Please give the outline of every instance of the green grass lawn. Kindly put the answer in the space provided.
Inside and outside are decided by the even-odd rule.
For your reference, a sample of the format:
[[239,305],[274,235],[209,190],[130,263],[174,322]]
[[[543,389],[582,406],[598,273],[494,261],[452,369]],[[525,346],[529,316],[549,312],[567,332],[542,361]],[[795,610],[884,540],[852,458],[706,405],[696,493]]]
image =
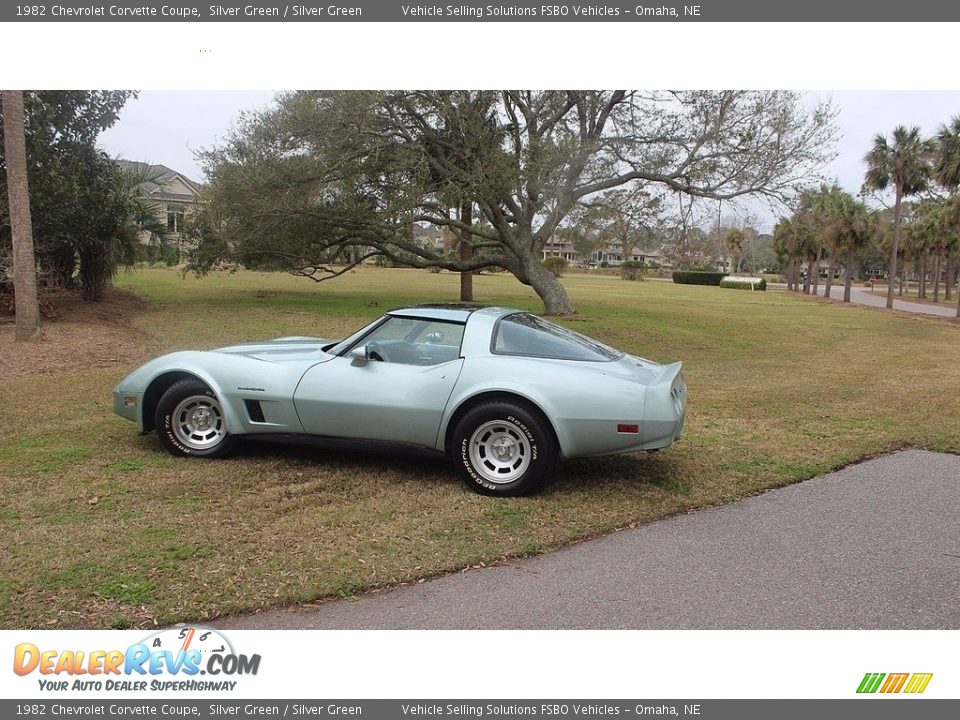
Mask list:
[[[126,339],[138,356],[104,366],[80,360],[69,343],[72,318],[64,317],[48,334],[46,352],[63,352],[59,372],[22,373],[0,384],[0,627],[114,627],[151,626],[355,594],[367,588],[411,581],[507,557],[533,554],[582,538],[805,479],[862,458],[907,446],[959,452],[960,326],[955,322],[826,303],[786,293],[748,293],[581,274],[563,279],[580,314],[568,324],[617,347],[660,361],[684,360],[690,397],[686,433],[681,443],[660,453],[561,463],[556,483],[534,497],[502,501],[475,495],[461,485],[445,462],[370,456],[249,443],[234,458],[222,461],[178,460],[162,452],[154,435],[139,437],[133,425],[111,414],[111,388],[139,361],[159,352],[294,334],[339,337],[394,306],[457,298],[458,276],[410,270],[366,268],[322,285],[280,274],[242,273],[197,279],[169,270],[145,270],[123,275],[116,284],[147,302],[128,302],[109,335]],[[535,293],[503,274],[476,278],[477,300],[539,310]]]
[[[923,302],[941,305],[952,308],[957,307],[957,299],[955,294],[951,300],[946,300],[944,290],[941,286],[940,299],[937,301],[934,300],[934,293],[932,288],[928,289],[927,297],[922,299],[918,297],[920,292],[914,289],[904,292],[902,296],[897,292],[895,295],[896,298],[916,302]],[[886,289],[884,286],[884,293]]]

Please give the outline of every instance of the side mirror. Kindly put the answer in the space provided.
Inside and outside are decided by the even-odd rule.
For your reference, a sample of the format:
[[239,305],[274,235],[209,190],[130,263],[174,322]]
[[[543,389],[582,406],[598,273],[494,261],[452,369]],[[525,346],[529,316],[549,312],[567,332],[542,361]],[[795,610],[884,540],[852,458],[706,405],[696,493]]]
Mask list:
[[351,366],[358,367],[362,367],[366,365],[369,360],[366,345],[353,348],[348,354],[351,359]]

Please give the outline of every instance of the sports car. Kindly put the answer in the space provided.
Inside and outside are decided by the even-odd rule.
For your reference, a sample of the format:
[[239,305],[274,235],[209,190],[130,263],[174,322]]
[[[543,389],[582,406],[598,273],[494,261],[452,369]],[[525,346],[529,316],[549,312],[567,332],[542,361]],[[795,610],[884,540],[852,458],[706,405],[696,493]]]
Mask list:
[[145,363],[120,382],[113,392],[114,412],[136,423],[142,434],[157,430],[162,445],[173,455],[211,458],[227,455],[240,437],[307,442],[357,449],[403,450],[449,457],[462,480],[475,491],[499,497],[531,493],[551,478],[557,460],[663,449],[682,437],[687,397],[680,362],[663,365],[622,352],[528,312],[508,308],[450,304],[407,307],[391,311],[340,341],[309,337],[288,337],[203,351],[174,352]]

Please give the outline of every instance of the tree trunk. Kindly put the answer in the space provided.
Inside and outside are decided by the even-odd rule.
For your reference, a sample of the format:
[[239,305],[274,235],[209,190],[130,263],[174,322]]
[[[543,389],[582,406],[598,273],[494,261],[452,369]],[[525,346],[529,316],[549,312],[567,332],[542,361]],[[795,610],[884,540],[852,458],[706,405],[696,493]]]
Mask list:
[[2,90],[2,97],[5,155],[12,242],[16,325],[15,338],[19,341],[31,339],[39,333],[40,319],[37,291],[36,265],[33,242],[26,160],[23,96],[22,91]]
[[843,302],[848,303],[851,301],[851,292],[853,279],[854,249],[848,249],[846,259],[846,267],[844,289]]
[[547,315],[573,315],[575,311],[570,302],[565,289],[558,279],[545,267],[538,256],[528,257],[524,267],[524,273],[526,284],[533,288],[542,301]]
[[101,300],[109,277],[108,258],[109,251],[102,242],[93,242],[85,245],[80,252],[80,268],[79,275],[81,282],[81,295],[84,301],[97,302]]
[[921,255],[919,277],[918,298],[922,299],[926,299],[927,295],[926,279],[927,271],[927,252],[923,251]]
[[950,302],[952,299],[952,289],[955,270],[955,259],[953,255],[949,254],[946,260],[945,294],[944,298],[946,302]]
[[[473,284],[473,271],[460,272],[460,300],[465,303],[474,301]],[[459,257],[461,261],[470,261],[474,255],[474,251],[471,241],[472,233],[466,229],[462,229],[459,247]],[[460,222],[469,227],[472,227],[472,214],[473,205],[472,201],[462,203],[460,209]]]
[[804,289],[804,294],[811,295],[811,289],[813,286],[813,276],[814,258],[808,256],[807,265],[807,277]]
[[814,296],[818,295],[820,275],[820,271],[821,255],[822,249],[818,249],[815,261],[815,267],[813,275],[811,279],[811,289]]
[[831,298],[831,293],[834,269],[834,257],[832,254],[829,260],[828,269],[828,274],[825,283],[825,298]]
[[934,302],[939,302],[939,290],[942,261],[942,253],[938,253],[935,258],[935,264],[933,281],[934,283]]
[[901,223],[901,205],[903,190],[899,184],[896,188],[894,215],[894,233],[890,257],[888,272],[888,290],[886,302],[886,306],[889,310],[893,308],[895,282],[896,282]]

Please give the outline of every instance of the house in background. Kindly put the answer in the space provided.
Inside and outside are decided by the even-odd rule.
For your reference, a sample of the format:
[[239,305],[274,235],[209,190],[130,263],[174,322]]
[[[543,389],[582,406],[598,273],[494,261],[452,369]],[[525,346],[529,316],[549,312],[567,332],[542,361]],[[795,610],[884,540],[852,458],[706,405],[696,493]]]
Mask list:
[[614,242],[597,249],[587,258],[582,257],[571,242],[553,236],[545,244],[542,251],[542,260],[552,257],[562,257],[574,264],[582,265],[612,267],[617,267],[627,260],[640,261],[653,268],[668,268],[673,266],[664,246],[658,250],[648,251],[641,250],[638,246],[631,248],[630,253],[624,256],[622,246]]
[[458,244],[457,238],[448,227],[438,227],[434,225],[425,223],[413,223],[413,239],[416,244],[425,249],[430,249],[440,256],[450,253]]
[[561,240],[555,237],[552,237],[546,241],[542,251],[542,260],[546,260],[549,257],[561,257],[572,263],[579,262],[580,255],[571,242],[565,240]]
[[670,268],[671,264],[664,249],[649,251],[642,250],[639,246],[633,246],[625,256],[622,244],[612,243],[594,251],[591,256],[591,262],[597,265],[605,265],[611,267],[616,267],[627,261],[640,262],[655,268]]
[[[120,169],[135,178],[137,191],[154,206],[157,219],[167,228],[167,240],[179,247],[184,218],[196,208],[201,201],[202,190],[201,186],[181,173],[163,165],[123,160],[117,160]],[[150,239],[148,233],[144,233],[143,242],[148,245]]]

